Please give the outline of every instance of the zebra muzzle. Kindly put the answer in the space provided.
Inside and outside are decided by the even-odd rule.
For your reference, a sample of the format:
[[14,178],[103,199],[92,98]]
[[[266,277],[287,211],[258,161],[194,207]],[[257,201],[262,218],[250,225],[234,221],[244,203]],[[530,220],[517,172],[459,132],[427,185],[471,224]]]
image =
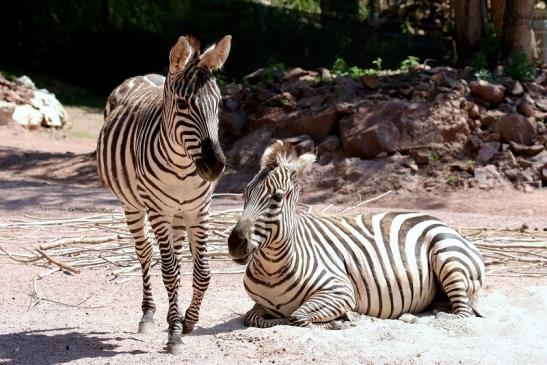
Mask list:
[[198,174],[205,180],[211,182],[217,180],[222,173],[225,167],[225,157],[220,148],[220,146],[213,145],[213,144],[209,138],[208,138],[201,142],[201,158],[199,158],[195,161],[197,169]]
[[237,264],[245,265],[249,260],[253,251],[246,234],[243,231],[238,224],[232,231],[228,239],[229,253],[234,262],[239,263]]

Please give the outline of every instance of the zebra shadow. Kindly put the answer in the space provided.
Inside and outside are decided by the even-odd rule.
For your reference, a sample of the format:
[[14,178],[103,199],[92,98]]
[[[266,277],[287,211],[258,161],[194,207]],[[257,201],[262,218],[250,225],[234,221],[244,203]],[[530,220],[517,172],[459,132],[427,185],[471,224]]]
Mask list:
[[78,328],[72,328],[61,328],[23,331],[5,334],[0,334],[0,361],[4,364],[16,365],[41,364],[49,365],[67,363],[84,358],[106,358],[116,356],[124,353],[135,354],[146,353],[140,350],[124,351],[115,350],[119,346],[110,342],[124,340],[120,338],[105,337],[106,333],[98,332],[84,333],[76,332]]
[[204,336],[230,332],[237,330],[247,329],[248,327],[244,325],[243,320],[243,316],[238,316],[226,322],[223,322],[207,328],[203,327],[198,327],[190,334],[193,336]]

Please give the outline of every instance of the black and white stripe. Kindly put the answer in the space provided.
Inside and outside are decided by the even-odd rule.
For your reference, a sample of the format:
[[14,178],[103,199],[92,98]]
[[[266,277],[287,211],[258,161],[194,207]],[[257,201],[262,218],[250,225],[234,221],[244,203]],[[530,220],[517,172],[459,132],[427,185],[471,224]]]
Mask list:
[[291,148],[277,142],[267,149],[262,159],[261,170],[248,185],[244,193],[245,205],[242,215],[229,238],[230,253],[236,262],[248,264],[244,280],[245,289],[257,305],[244,317],[248,326],[268,327],[279,324],[289,324],[307,327],[339,328],[339,320],[351,312],[382,318],[398,318],[401,314],[421,312],[430,305],[439,288],[449,297],[454,317],[465,317],[474,315],[473,302],[484,278],[484,263],[477,249],[454,230],[434,217],[419,213],[402,213],[394,212],[348,216],[320,216],[298,213],[297,206],[299,192],[298,177],[313,161],[316,156],[309,154],[297,157]]
[[[155,309],[150,280],[150,269],[152,253],[152,242],[145,228],[146,219],[150,222],[160,249],[163,279],[169,298],[168,324],[168,350],[174,352],[180,349],[182,331],[190,332],[198,320],[201,301],[210,281],[210,271],[206,255],[210,200],[217,180],[224,168],[225,160],[218,139],[218,107],[221,95],[212,72],[222,66],[229,54],[231,37],[226,35],[216,46],[211,47],[201,54],[196,39],[181,36],[170,53],[169,76],[150,75],[131,78],[115,89],[109,97],[105,111],[105,122],[99,137],[97,151],[98,170],[103,184],[115,194],[123,204],[129,229],[133,235],[143,274],[143,316],[139,325],[139,332],[145,332],[153,328],[153,316]],[[178,291],[180,279],[180,257],[186,232],[188,233],[194,268],[192,301],[184,316],[178,311]]]

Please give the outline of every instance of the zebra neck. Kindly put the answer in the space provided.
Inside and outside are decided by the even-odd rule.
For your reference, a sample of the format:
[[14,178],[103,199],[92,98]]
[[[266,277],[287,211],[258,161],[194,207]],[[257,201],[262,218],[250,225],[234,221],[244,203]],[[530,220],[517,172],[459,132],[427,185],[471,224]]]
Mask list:
[[286,276],[291,273],[294,266],[294,246],[291,238],[285,240],[271,243],[266,247],[255,253],[254,267],[253,269],[255,276],[260,276],[270,282],[275,281]]
[[181,171],[187,170],[193,166],[193,162],[185,152],[181,142],[175,139],[167,125],[166,121],[167,113],[163,112],[161,118],[159,125],[160,129],[156,140],[157,149],[160,155],[173,170]]

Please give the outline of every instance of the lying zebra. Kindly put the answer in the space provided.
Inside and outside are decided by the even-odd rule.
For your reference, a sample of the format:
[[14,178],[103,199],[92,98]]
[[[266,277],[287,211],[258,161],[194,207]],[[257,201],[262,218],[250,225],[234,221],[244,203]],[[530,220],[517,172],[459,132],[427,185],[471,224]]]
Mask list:
[[230,254],[234,261],[248,265],[244,279],[245,289],[256,304],[245,316],[246,326],[265,327],[283,324],[305,327],[341,328],[339,319],[347,318],[353,312],[380,318],[398,318],[401,314],[423,312],[432,302],[439,286],[446,293],[453,309],[452,317],[466,317],[478,314],[472,303],[484,277],[484,262],[478,250],[455,231],[433,217],[418,213],[389,213],[348,216],[318,216],[296,212],[299,193],[298,177],[314,162],[315,154],[305,154],[298,157],[291,147],[279,141],[267,148],[261,160],[261,169],[244,190],[244,210],[228,241]]

